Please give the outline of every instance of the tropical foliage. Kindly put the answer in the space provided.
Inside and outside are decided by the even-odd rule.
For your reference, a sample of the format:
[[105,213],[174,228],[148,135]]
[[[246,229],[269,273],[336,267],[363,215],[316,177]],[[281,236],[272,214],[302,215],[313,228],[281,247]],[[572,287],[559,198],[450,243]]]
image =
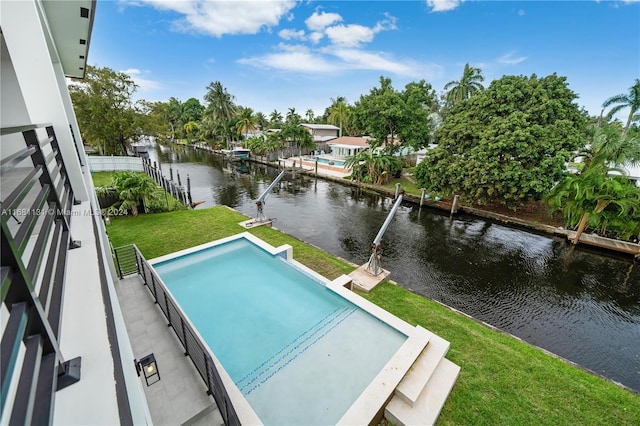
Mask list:
[[222,135],[225,147],[229,147],[232,136],[231,129],[231,123],[234,117],[237,107],[233,100],[235,99],[219,81],[215,81],[210,83],[207,87],[207,92],[204,97],[207,104],[205,113],[211,136]]
[[569,228],[577,228],[574,244],[578,242],[585,228],[603,234],[611,234],[624,239],[638,239],[640,232],[640,188],[633,184],[624,174],[624,170],[617,167],[622,164],[640,164],[640,139],[622,135],[610,126],[603,127],[599,126],[591,129],[589,143],[581,153],[584,157],[584,166],[579,174],[567,176],[552,189],[547,197],[548,203],[552,210],[561,210]]
[[386,151],[391,154],[398,151],[404,147],[410,147],[417,150],[427,145],[430,141],[433,128],[431,113],[437,109],[437,101],[435,92],[427,82],[421,81],[417,83],[413,82],[406,85],[404,91],[398,93],[393,87],[389,78],[380,77],[380,87],[373,88],[368,95],[361,96],[354,106],[353,115],[360,133],[371,135],[376,141],[376,146],[384,146]]
[[73,80],[69,87],[70,94],[79,126],[82,132],[82,139],[96,148],[104,155],[112,155],[116,154],[127,155],[130,140],[139,135],[138,123],[140,116],[131,98],[138,87],[127,74],[115,71],[109,68],[102,68],[91,66],[87,66],[84,80]]
[[519,76],[506,76],[492,82],[489,88],[455,105],[436,132],[437,147],[428,151],[425,160],[417,166],[415,175],[421,185],[432,191],[450,195],[459,194],[469,202],[484,204],[494,200],[515,209],[524,201],[541,199],[564,174],[565,164],[584,141],[586,118],[573,101],[577,97],[567,86],[565,79],[554,74],[543,78]]
[[447,103],[452,106],[463,100],[468,99],[473,95],[485,89],[481,83],[484,79],[479,68],[475,68],[466,63],[463,72],[462,78],[458,81],[451,81],[444,86],[444,90],[447,91],[446,98]]
[[116,195],[119,199],[117,202],[107,208],[107,214],[118,215],[127,214],[130,210],[133,216],[138,216],[138,206],[141,202],[144,204],[160,201],[163,191],[151,177],[144,173],[139,173],[128,171],[114,173],[110,187],[100,187],[95,189],[99,196],[106,195]]
[[387,183],[389,179],[395,176],[401,172],[403,165],[402,161],[397,157],[392,155],[381,153],[376,153],[371,149],[358,152],[355,156],[349,157],[345,163],[345,167],[352,169],[351,179],[357,181],[377,185],[383,185]]
[[629,113],[623,133],[623,137],[627,135],[631,122],[640,120],[640,79],[636,79],[634,85],[629,88],[629,94],[619,94],[609,98],[603,104],[603,108],[606,108],[610,106],[615,105],[609,112],[607,116],[611,116],[626,108],[629,108]]

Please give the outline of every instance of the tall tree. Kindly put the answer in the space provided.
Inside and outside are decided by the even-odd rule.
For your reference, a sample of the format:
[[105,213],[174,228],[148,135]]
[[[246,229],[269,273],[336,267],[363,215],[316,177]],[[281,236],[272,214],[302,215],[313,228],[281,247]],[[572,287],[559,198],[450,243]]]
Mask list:
[[462,78],[458,81],[451,81],[444,86],[444,90],[447,91],[446,99],[449,104],[454,105],[460,101],[469,98],[476,93],[481,91],[485,88],[481,83],[484,79],[479,68],[475,68],[466,63],[463,72]]
[[361,96],[354,109],[355,115],[360,127],[367,133],[374,137],[376,146],[386,144],[388,150],[394,148],[393,142],[397,136],[403,113],[403,102],[400,95],[392,86],[391,78],[380,76],[380,87],[375,87],[370,90],[369,94]]
[[169,104],[166,102],[150,102],[142,100],[137,102],[139,110],[142,115],[139,125],[143,134],[163,139],[169,137],[172,133],[169,120]]
[[415,175],[421,185],[435,192],[451,195],[459,194],[469,201],[482,204],[492,201],[501,203],[515,209],[523,202],[541,199],[564,174],[565,164],[584,141],[586,118],[574,102],[576,95],[567,87],[566,78],[554,74],[543,78],[519,76],[505,76],[492,82],[489,88],[454,106],[435,133],[438,144],[436,148],[428,150],[425,160],[417,166]]
[[255,115],[257,124],[259,130],[264,130],[268,127],[269,121],[265,114],[261,112],[257,112]]
[[171,97],[168,102],[168,120],[171,130],[171,140],[173,141],[177,135],[176,136],[176,132],[181,130],[184,123],[182,120],[182,104],[179,100],[174,97]]
[[82,132],[83,139],[99,149],[106,155],[120,154],[127,155],[129,141],[138,134],[138,115],[132,101],[132,97],[138,87],[127,74],[115,71],[109,68],[95,67],[88,65],[84,80],[72,80],[69,89],[75,112]]
[[339,127],[339,136],[341,137],[343,133],[343,125],[347,123],[350,113],[350,109],[343,97],[333,103],[329,110],[329,114],[327,120],[329,123],[335,125]]
[[207,104],[205,113],[214,120],[212,122],[219,122],[224,132],[225,143],[228,148],[230,144],[230,138],[231,132],[230,125],[236,111],[237,107],[234,102],[234,98],[227,90],[220,81],[211,82],[207,87],[207,92],[204,97],[204,99]]
[[252,108],[243,108],[240,112],[237,117],[236,126],[238,132],[244,135],[245,139],[248,139],[248,132],[252,132],[256,130],[258,126],[257,122],[257,118],[254,114]]
[[279,129],[282,127],[283,121],[283,117],[281,113],[276,110],[272,111],[272,112],[269,117],[270,121],[270,126],[273,128]]
[[616,105],[609,111],[608,115],[611,116],[623,109],[628,108],[630,109],[626,124],[623,131],[623,136],[626,136],[632,121],[640,119],[640,116],[636,113],[640,112],[640,79],[636,79],[634,85],[629,88],[629,94],[619,94],[611,97],[603,103],[603,108],[606,108],[612,105]]
[[307,109],[305,113],[305,117],[306,117],[308,123],[313,123],[314,117],[314,111],[311,109]]
[[315,148],[315,144],[311,135],[307,129],[292,121],[292,122],[285,124],[282,130],[278,133],[282,141],[286,141],[292,146],[298,147],[300,151],[300,156],[302,156],[302,149],[306,148],[310,149]]
[[289,110],[286,115],[285,124],[289,125],[291,124],[296,125],[301,123],[301,118],[299,114],[295,111],[295,108],[289,108]]
[[190,98],[182,104],[181,107],[181,115],[180,120],[183,125],[188,122],[192,121],[197,122],[201,121],[205,108],[198,99],[194,98]]
[[420,81],[408,83],[400,94],[403,104],[402,114],[398,131],[398,136],[403,146],[411,149],[417,151],[428,145],[432,141],[435,123],[432,117],[434,112],[438,109],[437,95],[431,85],[423,80]]

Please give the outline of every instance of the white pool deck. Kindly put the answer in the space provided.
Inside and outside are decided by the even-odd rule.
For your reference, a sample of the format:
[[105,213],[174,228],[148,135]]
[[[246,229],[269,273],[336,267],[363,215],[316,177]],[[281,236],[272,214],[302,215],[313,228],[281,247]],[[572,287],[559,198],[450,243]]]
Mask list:
[[[345,275],[327,283],[327,287],[409,337],[340,420],[338,424],[350,425],[378,423],[383,415],[395,424],[433,424],[437,417],[457,378],[460,368],[445,358],[449,343],[419,326],[414,327],[346,288],[353,279]],[[189,358],[185,357],[183,348],[140,277],[136,275],[120,280],[116,285],[116,289],[135,356],[139,358],[153,352],[158,363],[161,381],[144,388],[154,424],[215,425],[224,423],[212,397],[207,395],[204,383]],[[226,385],[242,424],[256,424],[257,417],[232,382]],[[285,251],[289,259],[292,253],[290,246],[282,246],[274,251]],[[194,251],[198,248],[192,248],[180,253]],[[294,260],[298,267],[308,269]],[[164,258],[155,259],[152,263],[160,261]],[[233,401],[240,397],[245,401]]]

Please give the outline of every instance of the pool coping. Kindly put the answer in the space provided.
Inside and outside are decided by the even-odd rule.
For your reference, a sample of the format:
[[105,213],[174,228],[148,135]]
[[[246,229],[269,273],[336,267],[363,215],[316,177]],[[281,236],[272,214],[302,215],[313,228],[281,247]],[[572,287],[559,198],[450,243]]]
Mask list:
[[[428,341],[431,333],[419,326],[413,326],[348,289],[344,286],[351,282],[351,277],[344,274],[332,281],[293,259],[293,248],[287,244],[275,247],[248,232],[238,234],[155,258],[147,262],[153,267],[159,263],[209,248],[244,238],[274,256],[280,256],[316,280],[330,290],[407,337],[405,341],[342,416],[338,424],[370,424],[389,400],[396,388]],[[242,424],[264,424],[241,392],[179,304],[175,303],[180,312],[185,318],[212,358],[235,410]]]

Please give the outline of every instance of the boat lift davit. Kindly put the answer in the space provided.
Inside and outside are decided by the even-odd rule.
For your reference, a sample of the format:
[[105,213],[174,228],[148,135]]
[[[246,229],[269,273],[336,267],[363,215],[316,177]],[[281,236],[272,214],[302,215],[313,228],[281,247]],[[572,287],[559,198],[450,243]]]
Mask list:
[[381,241],[383,236],[401,203],[403,199],[403,195],[401,192],[397,198],[394,205],[388,215],[386,219],[375,238],[372,244],[372,253],[366,267],[367,272],[368,272],[375,276],[378,276],[382,270],[380,262],[382,255],[382,250]]
[[264,207],[267,198],[270,194],[272,190],[280,181],[285,175],[284,169],[265,190],[256,201],[257,211],[257,217],[252,220],[245,223],[245,226],[249,227],[254,226],[260,225],[272,222],[272,219],[267,218],[264,213]]

